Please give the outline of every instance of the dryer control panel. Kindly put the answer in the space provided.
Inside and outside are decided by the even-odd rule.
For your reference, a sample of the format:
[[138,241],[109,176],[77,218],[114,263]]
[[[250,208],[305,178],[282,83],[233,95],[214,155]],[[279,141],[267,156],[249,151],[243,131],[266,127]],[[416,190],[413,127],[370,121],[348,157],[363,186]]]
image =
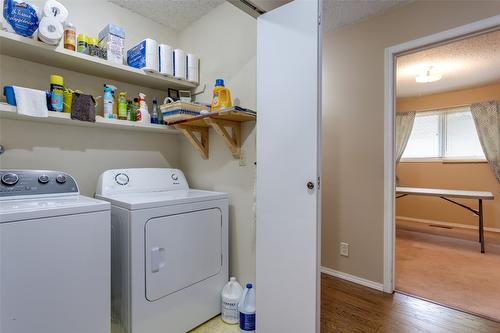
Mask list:
[[181,190],[185,190],[189,189],[187,181],[182,171],[178,169],[162,168],[136,168],[134,169],[120,169],[108,170],[101,174],[98,180],[96,194],[106,196],[123,193],[159,192],[164,191]]
[[0,170],[0,199],[11,198],[15,196],[55,195],[68,194],[79,194],[78,186],[74,178],[70,175],[64,172],[43,170]]

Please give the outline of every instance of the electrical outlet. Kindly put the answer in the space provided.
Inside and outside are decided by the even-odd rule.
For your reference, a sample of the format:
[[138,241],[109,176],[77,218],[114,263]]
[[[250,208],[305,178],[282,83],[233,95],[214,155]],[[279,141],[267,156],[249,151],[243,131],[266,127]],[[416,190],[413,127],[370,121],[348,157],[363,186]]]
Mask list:
[[242,167],[247,166],[247,157],[246,150],[242,148],[241,147],[240,153],[239,166]]
[[341,256],[349,257],[349,244],[344,242],[341,242],[340,245],[340,252]]

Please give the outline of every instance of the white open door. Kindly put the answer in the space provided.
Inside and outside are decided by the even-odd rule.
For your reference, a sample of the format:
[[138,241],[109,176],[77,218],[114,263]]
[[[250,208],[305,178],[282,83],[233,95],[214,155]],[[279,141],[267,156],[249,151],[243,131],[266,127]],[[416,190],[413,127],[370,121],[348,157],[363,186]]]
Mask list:
[[320,79],[320,40],[319,17],[320,4],[318,0],[296,0],[258,17],[257,52],[257,222],[256,249],[257,333],[299,332],[304,333],[319,332],[319,236],[320,232],[319,209],[320,200],[319,181]]

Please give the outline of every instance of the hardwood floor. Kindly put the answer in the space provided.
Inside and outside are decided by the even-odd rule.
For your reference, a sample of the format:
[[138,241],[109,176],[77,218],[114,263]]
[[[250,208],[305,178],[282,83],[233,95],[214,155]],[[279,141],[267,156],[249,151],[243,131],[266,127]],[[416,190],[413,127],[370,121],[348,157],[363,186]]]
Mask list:
[[322,273],[321,322],[321,333],[342,332],[378,333],[382,332],[393,333],[421,333],[425,332],[434,333],[500,333],[500,323],[495,322],[441,306],[433,303],[397,293],[391,295],[368,288],[326,275]]

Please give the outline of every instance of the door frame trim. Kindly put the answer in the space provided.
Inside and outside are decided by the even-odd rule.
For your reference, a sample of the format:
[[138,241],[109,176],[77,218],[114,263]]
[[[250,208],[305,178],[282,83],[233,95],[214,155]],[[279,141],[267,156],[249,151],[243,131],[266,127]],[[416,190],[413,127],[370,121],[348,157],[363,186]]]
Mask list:
[[396,104],[395,87],[396,76],[395,75],[395,60],[397,56],[417,50],[436,46],[436,44],[444,44],[491,30],[500,28],[500,14],[481,20],[407,42],[386,48],[384,56],[384,171],[384,245],[383,256],[384,260],[383,269],[383,283],[385,292],[390,293],[394,292],[395,270],[395,197],[394,193],[395,189],[395,172],[396,168],[395,161],[395,108]]

